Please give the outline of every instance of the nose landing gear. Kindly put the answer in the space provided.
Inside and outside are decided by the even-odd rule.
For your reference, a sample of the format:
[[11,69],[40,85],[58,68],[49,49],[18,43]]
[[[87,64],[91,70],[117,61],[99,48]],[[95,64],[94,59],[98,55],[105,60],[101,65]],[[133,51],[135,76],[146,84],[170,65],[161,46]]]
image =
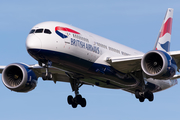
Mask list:
[[51,65],[48,65],[52,62],[48,61],[46,62],[45,63],[45,64],[41,62],[38,62],[40,66],[44,67],[45,69],[45,73],[42,73],[42,79],[45,80],[52,80],[52,75],[49,71],[49,66]]

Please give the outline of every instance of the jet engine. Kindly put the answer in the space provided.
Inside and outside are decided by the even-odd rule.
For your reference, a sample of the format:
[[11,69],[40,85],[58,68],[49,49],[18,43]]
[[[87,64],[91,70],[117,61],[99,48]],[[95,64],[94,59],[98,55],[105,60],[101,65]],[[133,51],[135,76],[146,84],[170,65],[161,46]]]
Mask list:
[[177,66],[174,60],[170,55],[165,52],[157,50],[153,51],[151,51],[145,54],[141,61],[141,66],[144,72],[147,76],[148,77],[150,77],[156,79],[169,79],[175,75],[176,74]]
[[9,89],[13,91],[20,92],[27,92],[33,90],[36,86],[37,82],[37,78],[34,72],[30,69],[29,69],[27,65],[19,63],[9,64],[3,71],[2,74],[2,80],[5,86]]

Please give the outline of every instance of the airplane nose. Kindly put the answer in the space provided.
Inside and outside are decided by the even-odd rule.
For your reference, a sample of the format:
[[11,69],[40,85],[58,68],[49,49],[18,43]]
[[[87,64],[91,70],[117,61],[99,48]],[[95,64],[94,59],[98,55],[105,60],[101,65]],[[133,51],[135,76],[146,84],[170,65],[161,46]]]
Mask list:
[[26,48],[28,51],[29,53],[30,51],[33,52],[35,54],[39,52],[40,51],[42,46],[41,41],[36,35],[29,35],[26,40]]

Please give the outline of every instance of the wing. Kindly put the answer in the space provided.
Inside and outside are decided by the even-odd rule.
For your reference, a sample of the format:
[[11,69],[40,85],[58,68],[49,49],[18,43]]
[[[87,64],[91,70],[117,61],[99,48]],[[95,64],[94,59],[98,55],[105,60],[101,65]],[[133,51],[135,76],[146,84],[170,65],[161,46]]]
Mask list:
[[144,54],[140,55],[138,55],[128,56],[116,58],[108,58],[107,62],[113,67],[119,71],[123,72],[124,73],[129,73],[135,71],[141,70],[141,60]]
[[[143,58],[144,54],[140,55],[128,56],[116,58],[108,58],[107,61],[112,67],[121,72],[126,73],[130,73],[135,71],[139,71],[142,70],[141,65],[141,59]],[[168,52],[169,56],[170,54],[176,62],[178,68],[178,72],[180,68],[180,51],[171,51],[173,52]],[[174,75],[171,79],[171,80],[180,78],[180,75]]]
[[[48,67],[49,72],[52,74],[52,82],[53,80],[55,84],[57,81],[66,82],[70,82],[70,77],[75,77],[80,78],[81,76],[81,75],[68,71],[55,67],[51,66],[52,67]],[[37,64],[33,65],[29,65],[28,67],[34,71],[37,77],[42,77],[42,74],[46,72],[45,68],[42,67]],[[83,84],[89,85],[93,85],[91,83],[83,81]]]
[[[70,72],[54,67],[49,67],[49,72],[51,72],[53,76],[53,80],[56,84],[56,81],[69,82],[69,78],[66,74],[66,73],[70,73]],[[32,69],[35,73],[38,78],[41,77],[42,77],[42,73],[45,73],[45,69],[37,64],[33,65],[26,65],[30,68],[28,69]],[[2,73],[2,72],[5,68],[7,66],[0,66],[0,73]]]

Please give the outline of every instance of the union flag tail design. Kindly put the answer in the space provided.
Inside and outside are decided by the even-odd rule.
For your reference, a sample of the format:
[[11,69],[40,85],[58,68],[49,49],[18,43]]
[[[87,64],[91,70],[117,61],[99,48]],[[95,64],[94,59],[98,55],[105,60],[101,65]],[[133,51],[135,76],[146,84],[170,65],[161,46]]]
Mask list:
[[167,52],[169,52],[170,48],[171,33],[172,27],[173,14],[173,10],[172,8],[168,8],[167,12],[166,13],[165,17],[162,24],[161,28],[159,32],[159,34],[157,38],[156,43],[154,47],[154,50],[161,50]]

